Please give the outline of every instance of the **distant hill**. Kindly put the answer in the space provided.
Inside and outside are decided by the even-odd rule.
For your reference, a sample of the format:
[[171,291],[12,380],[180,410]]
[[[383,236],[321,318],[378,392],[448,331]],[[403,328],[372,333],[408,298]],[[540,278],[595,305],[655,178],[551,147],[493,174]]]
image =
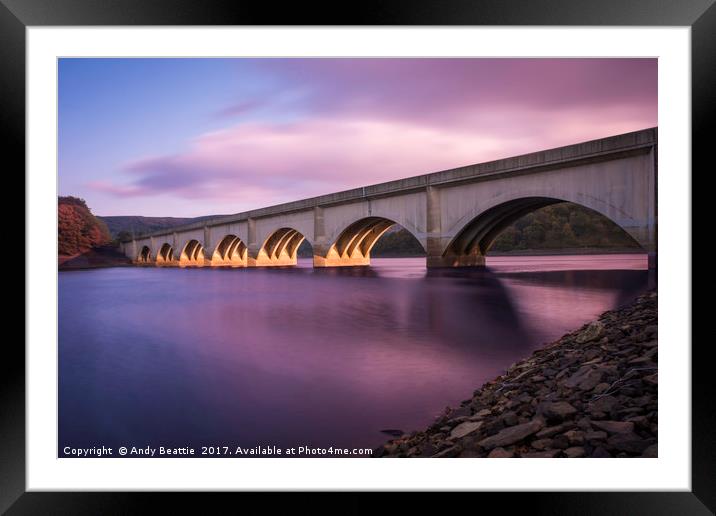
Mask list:
[[58,254],[64,256],[72,256],[80,254],[90,249],[108,244],[111,240],[110,233],[105,223],[93,215],[83,199],[67,196],[58,198]]
[[528,214],[516,221],[502,232],[495,241],[490,250],[493,254],[498,253],[538,251],[543,252],[549,251],[589,249],[594,251],[625,250],[636,250],[641,248],[626,232],[610,220],[600,214],[578,205],[564,202],[545,207]]
[[[210,215],[192,218],[170,217],[119,216],[98,216],[98,218],[105,222],[113,239],[118,239],[122,236],[131,237],[132,234],[138,235],[170,228],[217,217],[221,215]],[[123,233],[127,235],[120,235]]]

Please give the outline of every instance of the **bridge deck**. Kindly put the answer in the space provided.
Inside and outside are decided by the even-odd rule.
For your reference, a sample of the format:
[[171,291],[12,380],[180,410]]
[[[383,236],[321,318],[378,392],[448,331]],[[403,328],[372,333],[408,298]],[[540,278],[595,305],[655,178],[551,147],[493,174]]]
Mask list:
[[274,215],[351,202],[362,199],[374,198],[442,185],[485,180],[485,179],[514,174],[525,174],[538,171],[546,167],[552,168],[570,165],[584,161],[597,160],[604,156],[612,157],[616,154],[634,152],[654,146],[657,142],[657,127],[637,131],[507,158],[425,174],[295,201],[175,227],[135,236],[135,240],[144,238],[164,236],[174,233],[216,226]]

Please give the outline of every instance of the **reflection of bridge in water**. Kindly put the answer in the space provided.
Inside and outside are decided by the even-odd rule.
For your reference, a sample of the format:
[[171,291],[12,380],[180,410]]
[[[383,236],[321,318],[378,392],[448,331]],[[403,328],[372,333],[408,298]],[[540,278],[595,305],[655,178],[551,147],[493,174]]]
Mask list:
[[296,265],[298,246],[305,240],[312,245],[314,267],[369,265],[371,248],[386,230],[397,223],[414,235],[426,251],[428,268],[484,265],[486,253],[501,231],[527,213],[557,202],[572,202],[597,212],[620,226],[648,253],[650,269],[656,266],[657,238],[657,128],[639,131],[515,157],[408,178],[297,201],[152,233],[121,244],[123,252],[139,264],[190,266],[235,266],[239,267]]

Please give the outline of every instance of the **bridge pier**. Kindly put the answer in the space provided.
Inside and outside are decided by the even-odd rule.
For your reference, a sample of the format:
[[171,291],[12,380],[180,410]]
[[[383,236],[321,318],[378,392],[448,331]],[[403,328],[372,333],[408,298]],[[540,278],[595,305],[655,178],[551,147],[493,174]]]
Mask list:
[[334,267],[366,266],[370,265],[370,254],[358,256],[354,255],[350,257],[342,257],[338,255],[338,253],[331,249],[324,254],[317,254],[314,246],[313,266],[317,268]]
[[460,255],[449,254],[445,255],[441,254],[428,254],[426,262],[426,266],[429,268],[453,267],[484,267],[486,263],[484,255],[475,250],[468,254]]

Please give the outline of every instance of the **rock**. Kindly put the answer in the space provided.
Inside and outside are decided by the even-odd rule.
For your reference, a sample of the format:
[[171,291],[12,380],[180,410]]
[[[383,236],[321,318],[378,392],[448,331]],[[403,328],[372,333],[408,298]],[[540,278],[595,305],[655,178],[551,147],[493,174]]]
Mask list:
[[549,451],[531,452],[521,454],[521,457],[526,458],[553,458],[559,455],[562,452],[559,450],[547,450]]
[[600,446],[600,447],[595,448],[595,449],[592,454],[592,457],[597,458],[611,458],[612,456],[607,450]]
[[585,457],[586,453],[585,454],[585,449],[582,447],[576,446],[578,447],[571,447],[564,450],[564,453],[567,457],[572,458],[576,458]]
[[638,357],[628,361],[628,364],[633,365],[643,365],[645,364],[654,365],[652,358],[648,356],[643,356],[645,357]]
[[436,454],[437,450],[437,449],[432,443],[428,442],[423,447],[421,451],[419,456],[422,457],[431,457]]
[[619,401],[615,397],[610,395],[606,395],[599,398],[593,401],[588,404],[588,411],[593,414],[598,413],[611,414],[613,410],[619,405]]
[[537,450],[546,450],[552,448],[552,439],[546,438],[544,439],[538,439],[531,442],[530,445],[533,448]]
[[591,430],[591,419],[588,417],[582,417],[577,421],[577,425],[580,429],[584,431],[588,431]]
[[485,425],[484,430],[487,435],[495,435],[505,427],[504,422],[500,418],[496,418],[486,421],[485,420]]
[[501,418],[505,426],[513,426],[517,424],[518,424],[518,418],[515,412],[510,411],[502,414]]
[[514,452],[505,449],[501,447],[497,447],[488,454],[488,458],[514,458]]
[[569,441],[567,437],[563,435],[558,435],[552,439],[552,447],[558,449],[565,449],[569,447]]
[[483,453],[477,450],[467,449],[465,449],[457,455],[460,458],[482,458],[484,457]]
[[610,386],[610,384],[602,382],[595,386],[594,390],[593,388],[593,393],[598,395],[602,394],[608,390]]
[[577,409],[569,403],[564,401],[560,401],[558,402],[547,402],[541,403],[538,407],[538,413],[545,417],[548,420],[554,421],[555,420],[562,420],[574,415],[577,411]]
[[450,438],[458,439],[464,437],[469,434],[478,430],[483,426],[483,422],[481,421],[478,422],[466,421],[453,428],[450,434]]
[[576,430],[571,430],[562,434],[567,438],[570,445],[580,445],[584,443],[584,432]]
[[535,436],[539,439],[551,437],[570,429],[574,426],[573,424],[565,423],[559,425],[547,427],[539,431]]
[[645,383],[652,386],[658,386],[658,373],[655,373],[655,374],[643,377],[642,380]]
[[452,427],[456,426],[468,420],[468,416],[458,416],[458,417],[450,419],[446,422],[446,425]]
[[607,432],[611,434],[625,434],[632,433],[634,429],[634,423],[630,422],[610,421],[593,421],[592,425]]
[[645,416],[641,415],[633,416],[626,419],[627,422],[631,422],[635,424],[635,427],[642,429],[649,429],[650,423],[649,419]]
[[466,416],[470,416],[471,412],[471,410],[469,406],[462,406],[450,412],[449,416],[454,419],[459,417]]
[[601,381],[605,373],[600,369],[596,369],[589,365],[583,366],[575,373],[562,383],[566,386],[571,389],[577,388],[586,391],[594,389]]
[[595,321],[591,323],[577,335],[576,340],[577,344],[582,344],[588,342],[600,339],[605,333],[605,328],[603,324],[599,321]]
[[622,433],[620,434],[616,434],[608,438],[607,442],[607,446],[618,451],[636,454],[641,454],[652,444],[633,433]]
[[489,409],[482,409],[474,414],[470,419],[473,420],[478,419],[482,419],[491,415],[492,411]]
[[585,435],[585,439],[586,441],[591,443],[594,441],[603,441],[607,439],[607,433],[603,431],[593,431],[591,432],[587,432]]
[[658,456],[658,445],[654,444],[649,446],[643,451],[642,456],[642,457],[649,458],[657,458]]
[[656,325],[648,325],[644,330],[645,334],[651,337],[653,336],[655,337],[658,333],[658,326]]
[[515,443],[539,431],[545,425],[541,419],[537,418],[529,422],[522,424],[509,427],[502,430],[495,435],[486,438],[479,442],[480,446],[486,449],[491,449],[497,447],[504,447]]
[[432,456],[432,458],[445,458],[456,457],[461,451],[458,446],[451,446]]

